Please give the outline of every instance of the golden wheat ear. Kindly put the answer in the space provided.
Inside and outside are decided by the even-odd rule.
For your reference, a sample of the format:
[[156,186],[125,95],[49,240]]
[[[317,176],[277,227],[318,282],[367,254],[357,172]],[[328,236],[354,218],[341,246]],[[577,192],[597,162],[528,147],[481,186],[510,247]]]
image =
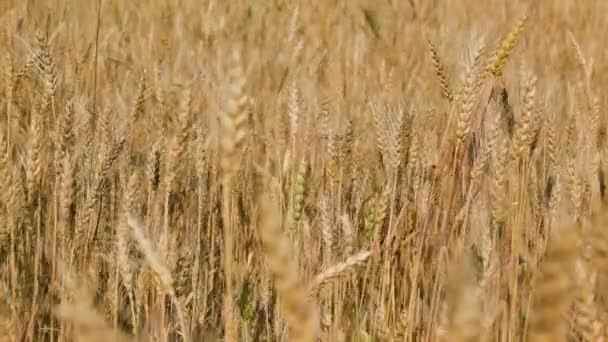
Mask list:
[[446,74],[445,67],[441,61],[436,47],[431,40],[428,40],[427,43],[429,51],[432,61],[435,74],[440,82],[441,92],[444,98],[446,98],[450,103],[453,99],[452,91],[450,88],[449,81]]
[[498,77],[502,76],[505,65],[521,35],[525,27],[528,18],[527,14],[517,22],[515,26],[509,34],[504,38],[496,52],[493,57],[493,60],[490,66],[488,66],[488,71],[492,73],[494,76]]
[[307,295],[306,289],[298,276],[298,268],[292,259],[292,251],[289,242],[282,232],[280,215],[278,209],[271,200],[264,196],[259,199],[260,206],[259,231],[268,267],[274,279],[274,285],[280,301],[281,312],[290,328],[291,333],[290,340],[300,342],[311,342],[316,341],[318,334],[318,319],[314,308]]
[[600,311],[595,299],[596,273],[591,270],[590,263],[580,257],[576,265],[577,267],[578,293],[573,307],[574,329],[587,341],[603,341],[602,324],[600,320]]

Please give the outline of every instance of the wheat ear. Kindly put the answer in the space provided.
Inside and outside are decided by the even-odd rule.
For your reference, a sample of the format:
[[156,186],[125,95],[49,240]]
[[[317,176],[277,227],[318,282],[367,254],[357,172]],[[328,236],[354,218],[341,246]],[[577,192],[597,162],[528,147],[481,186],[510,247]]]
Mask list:
[[308,300],[301,282],[298,278],[297,265],[292,261],[290,244],[283,234],[278,208],[266,197],[260,199],[260,222],[259,230],[269,270],[274,278],[274,284],[280,300],[282,312],[291,330],[291,341],[300,342],[311,342],[316,341],[317,323],[312,304]]

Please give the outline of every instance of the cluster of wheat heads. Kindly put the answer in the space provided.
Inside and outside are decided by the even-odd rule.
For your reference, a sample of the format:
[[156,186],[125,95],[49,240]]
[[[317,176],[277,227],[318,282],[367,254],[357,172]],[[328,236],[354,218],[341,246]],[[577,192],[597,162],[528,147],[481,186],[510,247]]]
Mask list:
[[480,7],[477,1],[275,1],[163,0],[144,2],[105,0],[97,2],[0,0],[0,240],[0,341],[605,341],[608,318],[608,214],[606,190],[606,120],[602,90],[608,83],[605,52],[595,37],[608,29],[605,18],[608,3],[567,0],[548,2],[512,1]]

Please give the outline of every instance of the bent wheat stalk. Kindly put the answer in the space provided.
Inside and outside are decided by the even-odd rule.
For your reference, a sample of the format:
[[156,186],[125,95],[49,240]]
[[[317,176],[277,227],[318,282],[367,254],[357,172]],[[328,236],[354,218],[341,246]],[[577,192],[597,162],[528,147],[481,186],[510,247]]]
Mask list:
[[162,287],[162,291],[168,293],[175,307],[181,331],[182,337],[185,342],[189,341],[187,333],[187,328],[185,324],[185,317],[182,310],[181,305],[176,295],[172,285],[173,281],[171,273],[162,260],[150,241],[145,237],[144,230],[140,222],[135,216],[130,213],[127,213],[127,223],[132,229],[131,233],[134,239],[137,243],[147,262],[160,281]]
[[365,250],[357,253],[351,256],[344,261],[336,264],[328,268],[314,277],[309,285],[309,289],[311,292],[320,289],[323,285],[340,277],[347,274],[355,267],[365,263],[371,254],[371,251]]

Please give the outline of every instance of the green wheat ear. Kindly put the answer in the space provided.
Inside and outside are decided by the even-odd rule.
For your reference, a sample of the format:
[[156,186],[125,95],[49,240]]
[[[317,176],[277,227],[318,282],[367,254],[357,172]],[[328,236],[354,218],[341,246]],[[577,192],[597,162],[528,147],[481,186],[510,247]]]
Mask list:
[[498,77],[501,76],[505,65],[523,30],[524,30],[525,26],[528,16],[526,15],[518,21],[516,25],[513,29],[502,42],[499,48],[494,55],[492,64],[488,67],[488,71],[492,73],[493,75]]
[[365,213],[364,217],[363,230],[367,238],[369,239],[373,236],[373,232],[375,228],[376,222],[376,213],[377,201],[375,197],[373,197],[368,202],[365,207]]
[[239,292],[239,296],[237,301],[239,309],[241,316],[244,320],[251,320],[254,309],[254,306],[251,286],[248,280],[245,280],[243,283]]
[[307,171],[305,162],[301,162],[296,177],[294,185],[293,194],[293,218],[296,222],[299,221],[302,215],[304,204],[304,198],[306,190],[306,171]]

